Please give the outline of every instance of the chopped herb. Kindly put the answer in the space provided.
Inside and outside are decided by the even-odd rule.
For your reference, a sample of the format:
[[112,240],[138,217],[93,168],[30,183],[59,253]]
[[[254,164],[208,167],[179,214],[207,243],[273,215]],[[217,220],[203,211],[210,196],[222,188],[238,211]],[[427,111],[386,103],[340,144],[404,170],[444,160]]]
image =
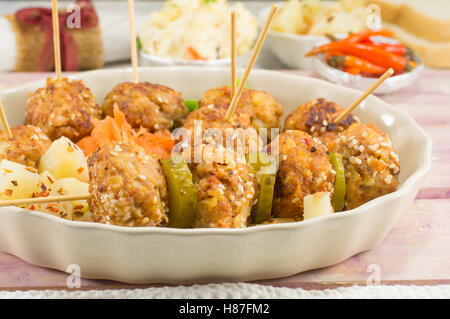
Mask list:
[[189,111],[190,112],[191,112],[199,108],[199,104],[198,101],[194,100],[185,100],[184,102]]
[[142,43],[139,37],[136,37],[137,47],[138,50],[141,50],[142,48]]

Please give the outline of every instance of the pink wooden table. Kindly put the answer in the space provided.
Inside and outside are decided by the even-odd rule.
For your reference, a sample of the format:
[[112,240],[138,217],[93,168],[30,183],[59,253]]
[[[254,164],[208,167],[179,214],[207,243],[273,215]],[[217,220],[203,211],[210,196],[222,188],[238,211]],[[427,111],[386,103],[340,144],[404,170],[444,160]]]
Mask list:
[[[328,288],[358,284],[365,285],[372,280],[373,272],[377,271],[382,284],[428,285],[433,284],[450,284],[450,71],[426,70],[420,80],[410,87],[396,93],[382,97],[387,102],[409,113],[431,136],[434,142],[433,149],[433,164],[431,172],[411,207],[382,243],[370,251],[359,254],[337,265],[280,279],[260,281],[260,284],[289,287],[302,287],[308,289]],[[13,256],[0,252],[0,289],[66,289],[67,274],[59,271],[33,266]],[[0,90],[10,87],[46,77],[47,74],[0,73]],[[145,287],[128,285],[110,281],[92,280],[82,280],[82,289],[95,289]],[[291,73],[311,75],[309,72],[287,71]]]

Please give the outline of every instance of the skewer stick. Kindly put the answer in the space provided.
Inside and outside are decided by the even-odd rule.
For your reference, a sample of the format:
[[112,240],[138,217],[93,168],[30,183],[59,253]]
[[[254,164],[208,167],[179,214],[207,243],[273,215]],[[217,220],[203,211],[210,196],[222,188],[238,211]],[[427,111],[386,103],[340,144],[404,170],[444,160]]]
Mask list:
[[340,114],[333,122],[337,124],[339,123],[357,107],[358,107],[361,102],[368,96],[380,85],[395,72],[392,68],[389,68],[371,87],[367,90],[355,101]]
[[134,0],[128,0],[128,9],[130,28],[130,40],[131,56],[131,60],[133,72],[133,82],[138,84],[139,80],[138,68],[137,49],[135,23],[134,4]]
[[0,118],[3,129],[5,132],[8,139],[10,140],[13,138],[11,130],[8,122],[4,108],[0,100]]
[[55,196],[41,197],[21,199],[5,200],[0,200],[0,207],[11,206],[16,206],[32,204],[53,203],[61,202],[65,201],[86,200],[90,199],[94,195],[88,194],[83,195],[73,195]]
[[240,82],[238,87],[234,95],[228,108],[225,116],[225,120],[228,121],[230,120],[233,113],[242,94],[242,92],[245,86],[252,68],[253,67],[267,35],[274,18],[279,9],[276,5],[273,5],[271,9],[268,17],[264,25],[256,43],[253,49],[252,53]]
[[58,8],[58,4],[57,0],[52,0],[52,15],[53,35],[54,57],[55,70],[56,78],[59,79],[61,78],[61,64],[60,43],[59,22]]
[[230,28],[230,35],[231,43],[230,47],[231,51],[230,53],[231,59],[231,97],[233,97],[235,92],[236,84],[236,63],[237,57],[236,36],[236,12],[232,11],[231,13]]

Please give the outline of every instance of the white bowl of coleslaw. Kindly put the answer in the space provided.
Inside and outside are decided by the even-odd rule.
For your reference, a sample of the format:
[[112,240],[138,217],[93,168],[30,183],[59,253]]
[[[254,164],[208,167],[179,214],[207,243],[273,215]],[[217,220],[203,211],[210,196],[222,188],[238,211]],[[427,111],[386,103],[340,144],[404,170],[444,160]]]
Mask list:
[[142,65],[162,66],[177,65],[216,66],[225,66],[230,64],[230,14],[232,10],[237,13],[236,26],[236,44],[238,56],[243,57],[252,49],[258,33],[258,21],[241,3],[228,4],[227,0],[168,0],[160,11],[152,12],[147,22],[140,30],[138,34],[138,45],[140,49],[140,57]]

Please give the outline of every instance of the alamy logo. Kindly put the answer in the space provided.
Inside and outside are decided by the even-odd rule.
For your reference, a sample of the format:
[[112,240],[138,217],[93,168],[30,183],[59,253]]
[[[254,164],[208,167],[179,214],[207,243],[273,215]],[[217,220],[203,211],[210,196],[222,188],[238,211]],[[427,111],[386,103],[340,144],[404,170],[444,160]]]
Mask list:
[[67,7],[66,11],[67,13],[72,12],[67,18],[66,20],[66,24],[67,28],[72,29],[80,29],[81,27],[81,7],[75,4],[71,4]]
[[81,270],[79,265],[75,264],[71,264],[67,266],[66,271],[67,273],[72,274],[67,278],[66,282],[66,286],[70,289],[77,289],[81,288]]

